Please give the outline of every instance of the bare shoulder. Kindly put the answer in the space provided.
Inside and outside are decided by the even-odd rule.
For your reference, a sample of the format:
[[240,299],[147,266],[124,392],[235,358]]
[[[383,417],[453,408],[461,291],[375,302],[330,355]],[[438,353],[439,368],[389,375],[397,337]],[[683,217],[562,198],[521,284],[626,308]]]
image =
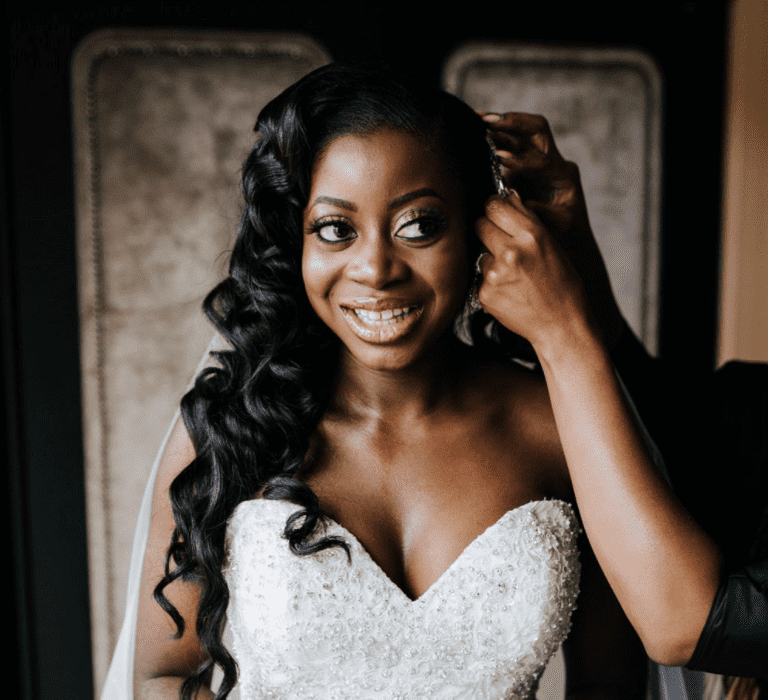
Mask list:
[[174,426],[162,456],[154,491],[154,501],[167,501],[168,490],[171,484],[178,474],[191,463],[195,456],[195,451],[192,441],[181,417],[179,417]]
[[536,369],[532,369],[512,361],[506,362],[493,359],[481,359],[477,364],[477,372],[476,385],[483,395],[486,401],[490,400],[512,420],[517,420],[529,416],[536,419],[543,429],[551,432],[555,428],[554,417],[545,380],[543,374]]
[[513,362],[487,361],[480,362],[479,376],[477,385],[482,396],[492,401],[495,409],[504,421],[506,433],[514,444],[523,446],[528,459],[537,465],[537,471],[551,496],[568,500],[572,499],[571,483],[544,376],[540,371]]

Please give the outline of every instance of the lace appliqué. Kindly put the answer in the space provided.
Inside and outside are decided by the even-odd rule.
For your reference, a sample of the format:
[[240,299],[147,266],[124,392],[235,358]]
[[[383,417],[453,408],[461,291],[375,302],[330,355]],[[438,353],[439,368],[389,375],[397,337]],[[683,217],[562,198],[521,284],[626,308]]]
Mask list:
[[350,532],[331,520],[326,533],[342,535],[351,547],[351,565],[339,547],[305,557],[293,556],[281,535],[286,519],[297,506],[281,501],[254,500],[239,504],[230,522],[227,536],[228,562],[224,572],[232,595],[228,610],[228,635],[240,672],[238,687],[240,700],[339,699],[472,698],[494,700],[528,698],[546,663],[570,630],[570,618],[578,591],[579,567],[576,539],[580,528],[570,505],[561,501],[537,501],[510,511],[473,541],[452,565],[419,599],[412,601],[384,573]]

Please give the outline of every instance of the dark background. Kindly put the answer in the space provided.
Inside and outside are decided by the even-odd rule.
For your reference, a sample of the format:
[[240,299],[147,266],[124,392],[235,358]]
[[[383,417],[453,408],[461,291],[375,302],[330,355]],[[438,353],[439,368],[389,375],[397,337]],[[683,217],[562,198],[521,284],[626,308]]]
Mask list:
[[437,84],[445,57],[461,43],[476,38],[643,49],[655,59],[663,75],[663,184],[660,355],[699,370],[714,366],[721,208],[721,173],[728,3],[647,0],[641,3],[471,2],[465,11],[446,13],[446,5],[335,3],[265,2],[218,2],[89,3],[73,0],[52,11],[43,3],[11,3],[7,10],[9,43],[1,86],[0,123],[3,156],[0,255],[2,437],[6,469],[3,485],[7,560],[6,579],[13,583],[12,594],[5,593],[6,637],[11,643],[3,695],[8,698],[86,700],[92,696],[76,287],[74,200],[69,94],[71,57],[78,43],[93,30],[108,27],[158,27],[296,31],[315,37],[338,60],[383,60]]

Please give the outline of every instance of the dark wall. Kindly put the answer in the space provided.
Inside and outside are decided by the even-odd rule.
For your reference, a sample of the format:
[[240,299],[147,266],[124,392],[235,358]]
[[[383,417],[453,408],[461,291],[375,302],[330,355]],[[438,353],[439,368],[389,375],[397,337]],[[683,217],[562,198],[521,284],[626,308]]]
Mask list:
[[60,12],[38,10],[32,2],[11,4],[8,10],[9,53],[3,77],[0,123],[4,161],[0,251],[2,294],[2,413],[6,464],[5,513],[16,598],[6,604],[19,635],[8,667],[18,671],[19,692],[6,686],[7,697],[85,700],[92,696],[80,406],[69,73],[70,58],[79,41],[92,31],[103,27],[172,27],[299,31],[313,36],[340,60],[383,60],[436,84],[445,57],[461,42],[475,38],[630,47],[646,50],[657,61],[664,79],[661,355],[696,368],[710,368],[714,363],[726,22],[726,3],[647,0],[637,4],[553,2],[528,4],[541,9],[524,9],[519,2],[467,2],[472,11],[423,15],[414,5],[389,4],[366,7],[366,3],[226,2],[87,3],[73,0]]

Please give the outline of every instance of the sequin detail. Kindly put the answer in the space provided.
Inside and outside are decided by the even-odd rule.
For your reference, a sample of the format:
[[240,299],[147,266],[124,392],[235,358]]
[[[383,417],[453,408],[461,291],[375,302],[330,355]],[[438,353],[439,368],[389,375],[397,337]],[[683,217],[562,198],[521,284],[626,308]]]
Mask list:
[[226,638],[239,667],[239,700],[335,699],[339,700],[427,698],[496,700],[528,698],[546,663],[568,633],[578,591],[579,567],[576,539],[580,528],[570,504],[560,501],[536,501],[510,511],[475,539],[422,596],[413,602],[385,574],[351,533],[331,520],[325,532],[343,536],[351,547],[351,564],[344,551],[336,547],[305,558],[293,555],[281,535],[287,516],[298,507],[288,502],[257,500],[240,503],[230,522],[227,535],[228,561],[224,571],[231,593]]

